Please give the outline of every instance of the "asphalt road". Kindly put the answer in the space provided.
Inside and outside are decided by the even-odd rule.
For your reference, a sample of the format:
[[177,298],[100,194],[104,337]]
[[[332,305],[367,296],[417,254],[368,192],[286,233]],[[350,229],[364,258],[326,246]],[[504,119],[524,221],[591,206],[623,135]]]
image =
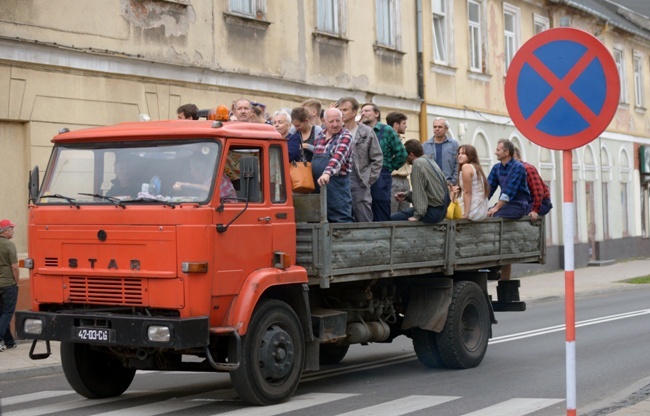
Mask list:
[[[327,367],[316,373],[306,374],[294,398],[284,405],[262,408],[247,406],[238,399],[226,374],[201,374],[140,372],[126,394],[118,398],[98,401],[86,400],[72,392],[64,377],[59,375],[0,382],[4,416],[48,414],[73,415],[156,415],[160,414],[200,416],[217,414],[270,416],[275,414],[332,416],[337,415],[463,415],[556,415],[565,413],[565,358],[564,303],[560,300],[531,304],[525,313],[498,313],[499,324],[494,326],[494,336],[483,363],[473,370],[433,370],[425,368],[416,359],[409,339],[401,336],[391,344],[374,344],[367,346],[354,346],[340,365]],[[576,344],[578,413],[585,414],[606,404],[620,391],[650,375],[650,359],[647,353],[650,343],[650,285],[610,294],[586,297],[577,300],[577,335]]]

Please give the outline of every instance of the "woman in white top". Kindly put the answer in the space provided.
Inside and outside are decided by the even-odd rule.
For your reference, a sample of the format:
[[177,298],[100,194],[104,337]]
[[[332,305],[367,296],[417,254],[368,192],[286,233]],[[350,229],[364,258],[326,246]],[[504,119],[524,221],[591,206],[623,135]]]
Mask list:
[[457,158],[458,162],[459,174],[458,187],[462,194],[462,198],[459,198],[459,203],[463,212],[463,218],[475,221],[483,220],[487,218],[489,187],[486,177],[481,167],[475,147],[470,145],[461,145],[458,149],[458,153]]

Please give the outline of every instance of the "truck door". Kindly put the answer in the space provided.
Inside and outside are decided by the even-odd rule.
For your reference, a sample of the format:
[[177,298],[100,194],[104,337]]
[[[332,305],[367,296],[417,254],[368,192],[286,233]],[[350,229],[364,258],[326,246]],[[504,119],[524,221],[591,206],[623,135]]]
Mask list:
[[[215,259],[217,278],[213,291],[214,296],[237,294],[245,278],[254,270],[272,266],[272,226],[270,205],[268,195],[264,193],[264,181],[268,182],[266,175],[267,148],[262,144],[252,146],[250,141],[240,145],[233,141],[226,150],[227,158],[222,160],[215,200],[219,206],[215,213],[215,222],[218,229],[215,244]],[[236,198],[226,196],[233,193],[233,187]]]
[[285,164],[284,149],[278,145],[272,145],[269,149],[269,173],[271,212],[271,219],[273,238],[273,252],[285,252],[290,255],[291,259],[295,260],[295,246],[296,242],[295,235],[295,220],[292,206],[288,205],[287,190],[287,185],[285,179],[285,169],[289,169]]

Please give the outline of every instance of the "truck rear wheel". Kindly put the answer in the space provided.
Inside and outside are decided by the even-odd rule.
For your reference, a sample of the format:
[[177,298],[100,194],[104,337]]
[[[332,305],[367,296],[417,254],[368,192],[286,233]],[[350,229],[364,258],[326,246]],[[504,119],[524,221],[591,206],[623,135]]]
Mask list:
[[486,296],[476,283],[468,281],[454,282],[453,294],[446,322],[442,331],[436,335],[436,342],[440,356],[447,367],[459,369],[477,367],[481,362],[486,352],[489,338],[491,324],[489,311]]
[[349,345],[325,344],[320,344],[319,361],[321,365],[329,365],[336,364],[340,363],[346,355],[349,349]]
[[301,378],[305,356],[304,335],[297,315],[286,303],[275,300],[262,301],[254,312],[246,335],[242,337],[242,355],[238,357],[235,348],[231,348],[229,356],[234,357],[233,362],[239,362],[239,368],[230,372],[231,380],[235,389],[241,398],[247,402],[257,405],[269,405],[284,401],[291,397],[295,391]]
[[119,396],[130,386],[137,370],[124,367],[120,361],[113,354],[92,349],[90,345],[65,342],[61,342],[60,348],[62,368],[66,378],[71,387],[79,394],[90,399],[95,399]]
[[414,328],[412,331],[412,340],[415,352],[417,357],[420,362],[429,368],[445,368],[446,366],[440,355],[436,341],[437,334],[435,332],[426,330],[419,328]]

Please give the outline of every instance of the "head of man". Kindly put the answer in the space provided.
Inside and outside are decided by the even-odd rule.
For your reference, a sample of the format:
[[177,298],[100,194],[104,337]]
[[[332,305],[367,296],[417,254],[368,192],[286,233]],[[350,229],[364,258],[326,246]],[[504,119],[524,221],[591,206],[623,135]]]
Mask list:
[[189,120],[198,120],[198,111],[199,111],[197,106],[193,104],[186,104],[181,106],[177,109],[177,113],[178,119]]
[[515,145],[513,152],[513,158],[518,161],[521,161],[521,154],[520,149],[516,146]]
[[9,239],[13,238],[14,234],[14,230],[15,224],[11,221],[7,219],[3,219],[0,223],[0,236],[5,237],[3,238]]
[[506,139],[499,139],[495,152],[495,155],[498,161],[499,161],[503,164],[505,164],[511,160],[514,154],[514,147],[513,143]]
[[313,123],[317,121],[320,117],[322,108],[322,105],[320,101],[316,99],[308,99],[300,105],[308,110],[310,119]]
[[336,107],[341,111],[342,115],[342,120],[344,124],[350,123],[355,120],[359,109],[359,102],[355,98],[350,96],[351,97],[344,97],[340,99],[336,102]]
[[405,142],[404,145],[407,152],[407,160],[406,160],[408,164],[412,164],[414,160],[420,157],[424,154],[423,148],[421,144],[418,140],[414,139],[410,139]]
[[434,119],[433,123],[434,141],[439,142],[439,143],[445,140],[447,133],[449,129],[449,124],[446,119],[439,117]]
[[120,186],[124,187],[128,186],[132,180],[132,174],[131,176],[132,168],[132,161],[127,157],[116,157],[114,165],[114,171],[117,182]]
[[325,111],[325,126],[329,137],[336,134],[340,133],[343,128],[342,115],[341,111],[336,108],[330,108]]
[[397,112],[390,112],[386,117],[386,124],[390,126],[400,135],[404,135],[406,131],[407,127],[407,117],[405,114]]
[[241,99],[236,101],[234,111],[236,117],[238,121],[245,122],[249,122],[251,118],[252,112],[252,106],[250,101],[246,99]]
[[379,120],[381,116],[380,109],[376,104],[372,103],[365,103],[361,108],[361,122],[373,128]]
[[291,124],[291,117],[289,113],[285,110],[279,110],[274,113],[273,118],[273,125],[276,130],[282,137],[286,137],[288,135]]

